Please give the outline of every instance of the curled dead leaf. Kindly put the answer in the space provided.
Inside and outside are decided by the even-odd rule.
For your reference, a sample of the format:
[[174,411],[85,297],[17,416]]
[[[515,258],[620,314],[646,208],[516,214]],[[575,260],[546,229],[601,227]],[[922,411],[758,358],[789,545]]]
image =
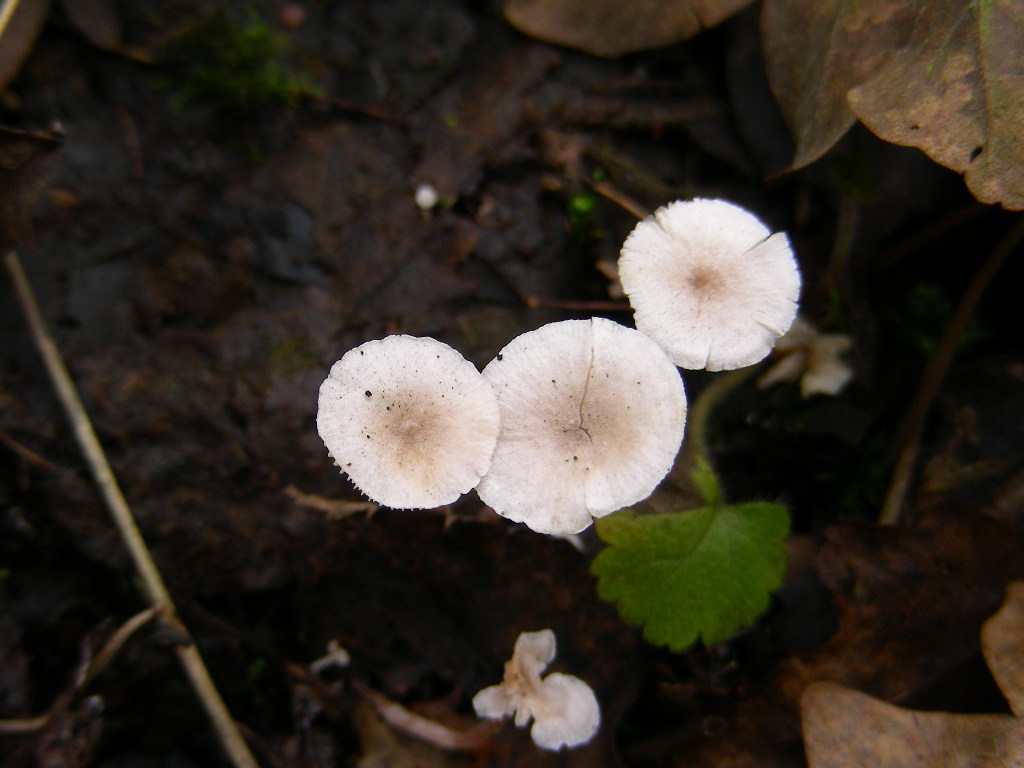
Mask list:
[[1018,2],[978,2],[974,0],[936,0],[922,5],[908,42],[874,76],[849,92],[849,104],[857,116],[870,130],[888,142],[919,148],[939,164],[964,174],[968,188],[980,201],[1016,210],[1024,209],[1024,81],[1024,7]]
[[1016,716],[1024,720],[1024,582],[1014,582],[1008,586],[1006,599],[1001,609],[986,621],[982,628],[981,639],[983,653],[992,674]]
[[762,16],[762,37],[769,82],[794,135],[797,147],[791,168],[798,169],[818,159],[840,139],[857,119],[885,141],[921,149],[935,162],[964,174],[968,189],[983,203],[1000,203],[1008,209],[1024,209],[1024,94],[1024,7],[1012,0],[937,0],[923,4],[908,0],[839,0],[825,4],[814,0],[766,0]]
[[1018,719],[1024,709],[1024,581],[1009,585],[1004,607],[986,622],[982,630],[982,650],[994,677],[1018,716],[957,714],[907,710],[833,682],[816,682],[804,691],[801,702],[805,747],[810,768],[957,768],[962,765],[977,768],[1021,768],[1024,764],[1024,720]]
[[48,16],[50,8],[50,0],[23,0],[12,5],[11,1],[3,4],[3,15],[9,14],[6,28],[0,29],[0,90],[4,89],[17,74],[25,60],[33,49],[36,39]]

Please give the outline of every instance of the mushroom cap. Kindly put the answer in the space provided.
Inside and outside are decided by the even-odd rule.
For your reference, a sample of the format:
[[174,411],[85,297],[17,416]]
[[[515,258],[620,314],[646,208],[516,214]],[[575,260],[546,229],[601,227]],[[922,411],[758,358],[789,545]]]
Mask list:
[[618,265],[621,283],[634,309],[636,327],[660,344],[676,364],[687,369],[727,370],[752,365],[768,355],[778,337],[788,330],[796,315],[801,279],[795,259],[785,233],[772,234],[754,215],[728,201],[697,198],[691,201],[677,201],[661,208],[634,228],[623,244]]
[[320,389],[317,428],[331,455],[360,491],[379,504],[398,509],[427,509],[451,503],[475,486],[489,466],[499,427],[499,410],[493,390],[481,373],[456,350],[434,339],[397,335],[365,343],[353,349],[336,362]]
[[476,489],[482,500],[503,516],[546,534],[572,534],[588,528],[594,517],[600,517],[646,498],[671,468],[682,440],[686,414],[686,398],[679,372],[657,345],[642,333],[602,318],[551,323],[513,339],[483,371],[494,387],[501,413],[501,429],[490,468]]
[[553,673],[542,679],[540,675],[555,656],[556,638],[550,628],[534,632],[522,632],[516,641],[512,659],[506,664],[503,682],[477,692],[472,703],[478,716],[493,719],[512,716],[517,726],[523,726],[534,719],[531,735],[536,744],[544,749],[557,750],[563,746],[574,747],[590,740],[600,726],[600,708],[593,690],[583,681],[572,675]]

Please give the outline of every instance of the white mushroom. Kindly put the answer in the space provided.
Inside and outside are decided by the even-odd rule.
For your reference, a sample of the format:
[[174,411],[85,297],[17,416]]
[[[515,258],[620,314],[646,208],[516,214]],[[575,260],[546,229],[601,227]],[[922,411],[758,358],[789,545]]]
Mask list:
[[699,199],[675,202],[661,208],[636,226],[623,244],[618,266],[622,286],[634,309],[636,327],[660,344],[677,365],[690,369],[724,370],[752,365],[768,355],[776,339],[788,330],[796,314],[801,278],[786,234],[773,234],[753,214],[724,200]]
[[482,689],[472,700],[477,716],[493,719],[514,716],[515,725],[522,727],[534,718],[531,736],[537,745],[545,749],[557,750],[564,746],[573,747],[588,742],[600,726],[600,709],[592,688],[575,676],[553,673],[542,679],[540,674],[554,658],[556,642],[554,634],[549,628],[535,632],[522,632],[516,641],[512,659],[505,664],[504,678],[501,684]]
[[501,416],[501,429],[490,467],[477,489],[482,500],[500,514],[544,534],[577,534],[598,518],[646,498],[670,469],[682,440],[686,415],[686,399],[679,372],[655,343],[635,330],[601,318],[552,323],[517,337],[483,370],[497,395]]
[[369,341],[347,352],[333,367],[320,389],[317,429],[332,456],[356,486],[373,501],[396,509],[425,509],[451,503],[474,487],[488,468],[500,425],[496,398],[487,380],[457,351],[437,340],[400,335]]

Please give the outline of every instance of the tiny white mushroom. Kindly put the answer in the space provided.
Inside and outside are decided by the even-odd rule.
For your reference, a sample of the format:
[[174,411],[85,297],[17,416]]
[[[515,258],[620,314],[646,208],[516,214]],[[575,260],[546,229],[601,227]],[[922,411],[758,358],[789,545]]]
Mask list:
[[429,184],[422,184],[415,189],[414,199],[416,204],[422,211],[427,212],[434,208],[439,203],[440,198],[436,188]]
[[482,689],[473,699],[473,706],[478,716],[494,720],[513,715],[515,724],[521,727],[534,720],[531,736],[537,745],[545,749],[557,750],[564,746],[571,748],[586,743],[594,736],[600,724],[600,709],[592,688],[575,676],[557,673],[541,678],[541,674],[555,656],[556,637],[549,628],[535,632],[522,632],[516,641],[512,659],[505,664],[504,678],[501,684]]
[[488,468],[499,429],[499,410],[489,382],[456,350],[434,339],[398,335],[368,342],[349,351],[335,364],[320,389],[316,428],[340,468],[367,497],[382,505],[398,509],[424,509],[449,504],[474,487]]
[[501,415],[501,428],[490,468],[476,489],[481,499],[501,515],[543,534],[575,534],[590,526],[594,517],[601,517],[648,497],[672,466],[682,440],[686,415],[686,400],[680,373],[656,344],[640,332],[603,318],[554,322],[515,338],[483,369],[497,396]]
[[772,233],[753,214],[724,200],[698,199],[671,203],[639,223],[623,243],[618,265],[622,286],[634,309],[636,327],[660,344],[676,364],[687,369],[725,370],[749,366],[766,357],[778,337],[787,332],[796,314],[801,278],[786,234]]

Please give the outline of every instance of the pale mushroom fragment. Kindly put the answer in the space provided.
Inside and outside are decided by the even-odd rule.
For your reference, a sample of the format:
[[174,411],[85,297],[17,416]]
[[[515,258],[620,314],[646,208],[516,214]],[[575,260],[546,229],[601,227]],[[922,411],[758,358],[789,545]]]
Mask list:
[[788,332],[778,339],[775,348],[778,361],[758,379],[758,386],[763,388],[779,382],[800,380],[802,397],[807,398],[816,394],[837,395],[853,377],[853,371],[841,356],[849,350],[851,343],[850,337],[842,334],[823,334],[803,318],[797,317]]
[[801,280],[793,253],[785,233],[773,233],[751,213],[725,200],[697,199],[690,201],[677,201],[661,208],[634,228],[623,244],[618,265],[621,283],[635,311],[635,327],[659,343],[677,365],[689,369],[723,370],[749,366],[766,357],[778,337],[788,330],[796,315]]
[[459,352],[435,339],[398,335],[364,343],[346,353],[333,367],[320,389],[317,428],[331,455],[360,491],[379,504],[398,509],[427,509],[451,503],[475,486],[489,467],[499,428],[499,410],[491,385]]
[[686,415],[686,400],[680,373],[655,343],[639,332],[603,318],[554,322],[513,339],[485,368],[483,374],[493,385],[501,413],[501,428],[490,468],[476,489],[481,499],[501,515],[543,534],[575,534],[587,528],[595,517],[601,517],[647,498],[671,468],[682,441]]
[[531,736],[536,744],[544,749],[557,750],[564,746],[570,748],[586,743],[594,736],[600,724],[600,708],[593,690],[584,682],[575,676],[557,673],[541,678],[541,674],[555,657],[556,641],[554,634],[549,628],[535,632],[522,632],[516,641],[512,659],[505,664],[503,683],[480,690],[472,701],[477,716],[494,719],[512,716],[517,727],[521,727],[534,720]]

